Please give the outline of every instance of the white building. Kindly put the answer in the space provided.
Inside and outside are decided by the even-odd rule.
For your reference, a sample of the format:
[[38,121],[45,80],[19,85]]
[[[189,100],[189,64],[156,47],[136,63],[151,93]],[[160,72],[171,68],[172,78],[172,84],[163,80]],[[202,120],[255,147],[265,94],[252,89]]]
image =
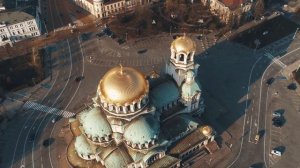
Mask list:
[[136,6],[138,5],[142,5],[147,4],[151,2],[151,0],[73,0],[76,4],[89,12],[93,15],[98,18],[104,18],[120,13],[131,10]]
[[39,18],[32,15],[23,11],[14,11],[10,12],[6,12],[0,13],[0,46],[2,46],[8,44],[12,45],[14,43],[25,39],[30,38],[37,36],[40,36],[40,29]]
[[209,6],[212,13],[220,18],[221,21],[225,23],[228,23],[232,21],[238,24],[238,26],[240,22],[243,15],[246,14],[251,11],[253,4],[253,0],[201,0],[201,2],[205,5]]

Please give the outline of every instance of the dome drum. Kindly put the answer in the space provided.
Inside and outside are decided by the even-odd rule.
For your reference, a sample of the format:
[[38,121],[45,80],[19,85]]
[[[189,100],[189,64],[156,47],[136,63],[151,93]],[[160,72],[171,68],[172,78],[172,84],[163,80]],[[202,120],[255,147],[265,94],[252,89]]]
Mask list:
[[189,65],[194,63],[194,56],[195,52],[192,52],[187,54],[183,52],[178,52],[180,53],[172,53],[170,61],[175,64],[182,65]]
[[112,134],[103,136],[104,137],[92,137],[92,136],[85,133],[84,135],[86,136],[89,141],[95,144],[101,144],[99,145],[103,144],[108,143],[112,141]]
[[153,139],[148,142],[146,142],[142,144],[138,143],[140,144],[129,142],[131,141],[126,141],[125,139],[125,141],[128,147],[132,148],[133,149],[139,150],[148,149],[152,147],[156,144],[157,139]]
[[101,105],[105,111],[106,110],[109,113],[114,115],[121,116],[125,116],[129,114],[134,114],[140,111],[145,107],[147,106],[149,99],[148,100],[148,95],[145,95],[137,101],[135,101],[131,103],[126,103],[125,105],[121,106],[110,104],[109,104],[105,102],[101,103]]

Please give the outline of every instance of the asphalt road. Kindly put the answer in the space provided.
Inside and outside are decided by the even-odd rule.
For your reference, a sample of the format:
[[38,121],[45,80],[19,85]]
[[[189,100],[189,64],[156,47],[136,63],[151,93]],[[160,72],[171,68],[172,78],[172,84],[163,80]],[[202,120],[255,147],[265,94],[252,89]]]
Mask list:
[[[275,147],[271,140],[274,133],[280,134],[280,129],[273,126],[270,121],[272,120],[272,110],[268,110],[270,105],[273,97],[279,97],[275,94],[278,90],[280,92],[287,88],[281,88],[275,91],[274,90],[270,90],[270,86],[266,85],[267,80],[273,77],[275,78],[283,75],[279,72],[284,68],[283,66],[274,62],[267,57],[261,54],[257,59],[252,68],[250,74],[248,88],[247,98],[250,102],[246,104],[245,110],[246,112],[244,118],[243,131],[243,135],[241,140],[240,149],[237,156],[234,160],[228,167],[245,167],[252,165],[256,165],[259,167],[274,167],[281,158],[270,154],[271,150],[276,147],[285,145],[282,143],[278,143]],[[299,54],[300,46],[293,46],[289,48],[287,53],[280,57],[280,59],[283,63],[287,65],[300,58]],[[255,144],[254,136],[259,133],[263,136],[258,143],[259,144]],[[297,166],[297,162],[289,162],[287,158],[284,162],[293,167]],[[252,81],[252,79],[256,74],[258,78],[254,77],[255,81]],[[274,140],[280,141],[280,137]],[[296,42],[300,39],[295,39]]]

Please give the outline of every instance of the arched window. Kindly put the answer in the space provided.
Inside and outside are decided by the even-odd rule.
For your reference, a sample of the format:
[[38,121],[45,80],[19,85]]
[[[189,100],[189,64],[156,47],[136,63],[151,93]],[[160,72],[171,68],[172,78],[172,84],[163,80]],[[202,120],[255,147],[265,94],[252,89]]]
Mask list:
[[138,107],[137,103],[134,103],[134,109],[137,110],[138,108]]
[[184,54],[180,54],[179,57],[179,61],[184,61]]
[[126,106],[128,113],[130,110],[130,105],[129,105],[127,106]]

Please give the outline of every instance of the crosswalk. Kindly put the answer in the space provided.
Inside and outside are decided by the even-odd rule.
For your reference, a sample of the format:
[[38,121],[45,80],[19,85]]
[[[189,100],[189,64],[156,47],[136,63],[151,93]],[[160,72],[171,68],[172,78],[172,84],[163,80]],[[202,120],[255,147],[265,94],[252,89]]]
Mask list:
[[47,106],[31,101],[27,101],[23,106],[24,109],[30,109],[40,111],[51,114],[54,114],[65,118],[69,118],[75,116],[75,113],[70,112],[68,111],[62,110],[55,108]]
[[288,66],[286,65],[276,57],[273,57],[273,55],[267,52],[266,51],[265,56],[266,56],[270,59],[275,63],[281,67],[281,68],[285,68]]

